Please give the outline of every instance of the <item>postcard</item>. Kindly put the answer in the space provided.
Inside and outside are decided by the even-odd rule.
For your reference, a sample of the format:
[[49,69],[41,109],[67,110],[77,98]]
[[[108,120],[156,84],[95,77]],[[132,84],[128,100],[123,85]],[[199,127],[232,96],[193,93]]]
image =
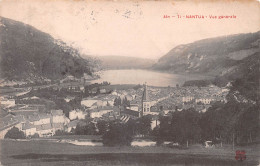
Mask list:
[[260,157],[259,95],[260,79],[260,0],[247,1],[243,0],[221,1],[203,0],[161,0],[157,1],[145,0],[0,0],[0,165],[9,166],[46,165],[50,166],[65,165],[121,166],[170,165],[215,165],[259,165]]

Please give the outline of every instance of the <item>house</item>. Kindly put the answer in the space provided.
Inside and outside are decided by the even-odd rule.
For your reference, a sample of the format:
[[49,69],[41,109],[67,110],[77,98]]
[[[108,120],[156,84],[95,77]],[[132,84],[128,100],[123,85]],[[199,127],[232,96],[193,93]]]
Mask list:
[[103,94],[107,92],[106,89],[100,89],[100,93]]
[[128,109],[126,109],[120,112],[120,114],[121,118],[123,116],[127,116],[132,118],[135,119],[139,117],[140,117],[140,112],[138,111],[139,112]]
[[8,112],[16,114],[20,114],[20,113],[22,114],[27,113],[29,114],[36,113],[40,112],[38,111],[41,110],[45,109],[45,105],[16,105],[15,107],[8,109]]
[[1,98],[0,101],[0,105],[6,107],[10,107],[15,106],[15,101],[16,100],[12,99]]
[[77,119],[85,119],[88,114],[89,113],[79,110],[81,111],[78,111],[77,117],[79,118]]
[[195,99],[195,101],[196,103],[209,104],[213,101],[215,101],[215,99],[213,98],[197,98],[199,99]]
[[31,124],[36,125],[40,125],[41,124],[39,115],[35,113],[33,114],[28,116],[28,120]]
[[106,105],[109,106],[113,106],[114,104],[114,100],[107,100],[106,103],[107,101]]
[[51,125],[52,124],[45,124],[41,125],[34,126],[36,127],[36,131],[39,135],[41,137],[46,137],[54,135],[54,131]]
[[158,114],[162,111],[156,106],[151,106],[150,109],[149,115],[160,115]]
[[69,118],[70,120],[81,119],[85,119],[85,117],[86,117],[88,113],[86,112],[81,111],[83,110],[75,109],[77,110],[73,110],[69,112]]
[[71,75],[68,75],[68,76],[61,80],[60,79],[60,83],[71,82],[69,81],[75,80],[75,77]]
[[26,122],[26,118],[22,115],[16,115],[14,118],[15,120],[23,124],[24,123]]
[[65,115],[64,115],[62,110],[51,110],[51,123],[65,123],[66,121]]
[[118,95],[117,91],[113,91],[112,93],[111,91],[111,95],[118,96]]
[[94,105],[94,106],[98,107],[102,107],[107,106],[107,101],[98,100]]
[[93,118],[99,118],[103,116],[105,114],[111,112],[113,112],[113,107],[107,106],[105,107],[97,108],[90,111],[90,117]]
[[80,92],[80,87],[78,86],[69,86],[69,90],[76,92]]
[[194,98],[193,96],[184,96],[183,98],[182,96],[182,100],[183,104],[185,102],[190,102],[195,99]]
[[128,109],[139,112],[139,105],[135,102],[130,102],[130,106],[126,108]]
[[125,97],[128,101],[132,101],[134,99],[132,95],[126,95]]
[[49,114],[44,113],[40,113],[39,116],[39,120],[37,124],[34,125],[38,125],[45,124],[50,124],[51,122],[51,115]]
[[102,115],[102,119],[106,121],[113,121],[120,118],[119,117],[119,116],[114,113],[114,112],[110,112]]
[[93,104],[97,103],[98,100],[84,99],[82,99],[81,104],[83,106],[90,108],[94,105]]
[[59,130],[63,131],[64,129],[64,123],[52,123],[52,128],[54,133],[58,130]]
[[84,86],[80,86],[80,91],[83,92],[84,92],[85,89]]
[[31,136],[37,133],[36,126],[32,124],[27,121],[26,123],[22,124],[22,130],[25,134],[26,137]]
[[69,112],[69,118],[70,120],[74,120],[77,119],[78,115],[77,114],[77,110],[73,110]]
[[75,99],[75,97],[67,96],[64,100],[67,102],[69,102],[74,99]]

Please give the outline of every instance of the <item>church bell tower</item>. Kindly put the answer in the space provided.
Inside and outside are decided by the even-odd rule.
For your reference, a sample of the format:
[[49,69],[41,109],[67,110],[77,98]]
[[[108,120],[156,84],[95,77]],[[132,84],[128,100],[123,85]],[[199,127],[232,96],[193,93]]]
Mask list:
[[145,82],[144,89],[142,97],[142,108],[140,117],[141,116],[142,116],[146,115],[150,113],[150,108],[151,106],[149,98],[147,85]]

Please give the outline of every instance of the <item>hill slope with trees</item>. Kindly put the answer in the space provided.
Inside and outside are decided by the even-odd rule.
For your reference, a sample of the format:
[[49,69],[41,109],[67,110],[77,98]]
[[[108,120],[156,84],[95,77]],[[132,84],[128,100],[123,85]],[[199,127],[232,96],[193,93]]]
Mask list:
[[0,17],[0,62],[1,70],[0,75],[2,79],[11,80],[17,80],[32,81],[41,79],[46,78],[53,80],[62,78],[67,75],[72,75],[76,77],[81,77],[85,73],[91,75],[95,69],[96,63],[93,58],[87,58],[83,59],[80,54],[77,50],[67,45],[63,42],[55,39],[48,34],[40,31],[29,25],[6,18]]

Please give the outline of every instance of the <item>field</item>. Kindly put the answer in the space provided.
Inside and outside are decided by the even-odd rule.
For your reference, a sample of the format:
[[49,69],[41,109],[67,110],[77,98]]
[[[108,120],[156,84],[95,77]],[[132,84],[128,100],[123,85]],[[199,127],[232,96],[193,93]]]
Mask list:
[[9,140],[1,140],[1,151],[0,160],[2,165],[15,165],[19,166],[28,165],[46,165],[50,166],[55,165],[104,165],[108,166],[117,165],[159,165],[224,165],[228,166],[233,165],[258,165],[259,153],[259,146],[249,147],[237,147],[236,149],[242,150],[242,149],[246,151],[247,159],[242,162],[235,160],[235,151],[230,147],[211,149],[207,149],[199,145],[195,145],[186,150],[182,150],[164,147],[101,147],[79,146],[65,143],[51,142],[47,139],[45,140],[17,141]]

